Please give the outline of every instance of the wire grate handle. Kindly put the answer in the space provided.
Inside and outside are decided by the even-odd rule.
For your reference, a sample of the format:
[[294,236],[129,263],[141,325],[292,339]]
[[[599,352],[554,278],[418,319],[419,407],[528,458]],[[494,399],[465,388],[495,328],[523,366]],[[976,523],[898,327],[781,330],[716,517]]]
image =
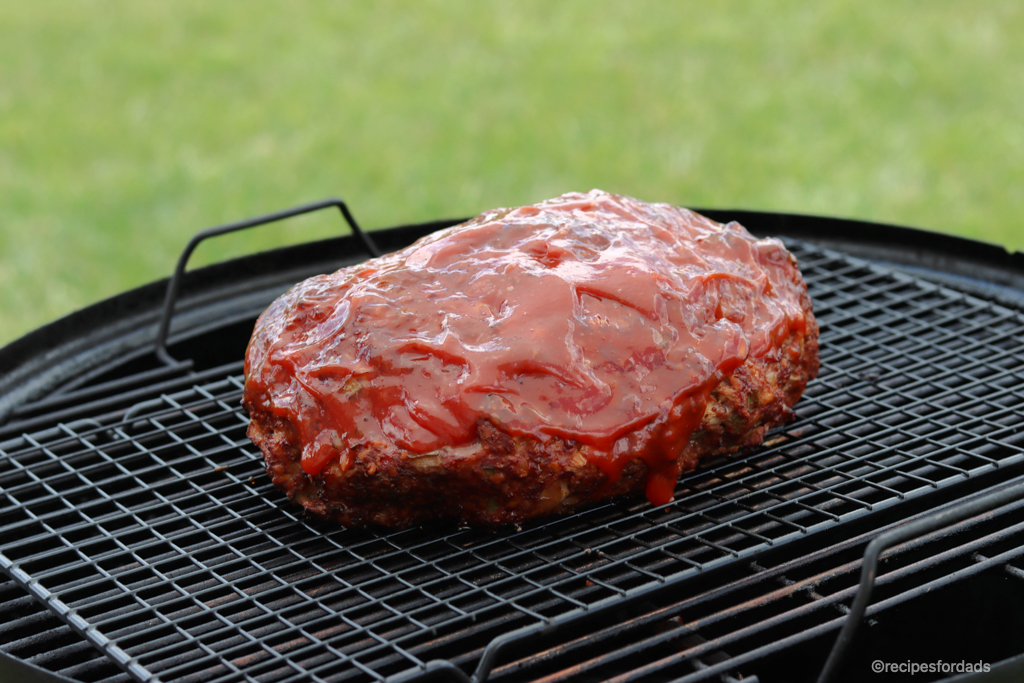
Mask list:
[[1018,484],[995,491],[976,499],[924,518],[900,528],[879,535],[869,543],[864,555],[860,583],[852,606],[816,683],[828,683],[841,667],[863,619],[875,584],[879,558],[882,552],[893,546],[1014,501],[1024,498],[1024,484]]
[[205,229],[195,234],[180,255],[174,274],[169,282],[155,344],[155,353],[162,362],[171,366],[181,364],[167,352],[166,344],[171,320],[187,262],[197,246],[205,239],[270,223],[332,207],[338,208],[354,234],[361,242],[371,257],[379,257],[381,253],[369,236],[358,225],[344,201],[338,198],[330,198],[253,218]]

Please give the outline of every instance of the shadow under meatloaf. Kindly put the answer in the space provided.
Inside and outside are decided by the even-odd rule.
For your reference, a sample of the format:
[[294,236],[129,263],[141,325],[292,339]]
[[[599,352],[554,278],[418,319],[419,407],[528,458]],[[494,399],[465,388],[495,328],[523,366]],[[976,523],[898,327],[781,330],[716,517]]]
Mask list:
[[[302,446],[290,422],[267,412],[253,412],[248,437],[264,452],[267,471],[277,488],[313,515],[349,526],[372,524],[401,528],[433,519],[453,519],[484,526],[515,524],[534,517],[565,512],[610,497],[643,492],[649,468],[639,457],[628,462],[614,482],[586,457],[588,446],[556,437],[543,441],[531,437],[510,435],[489,419],[478,420],[475,442],[423,454],[408,452],[390,443],[367,444],[355,448],[348,456],[335,458],[316,476],[307,475],[300,466]],[[734,453],[760,445],[767,431],[793,418],[792,408],[818,370],[818,335],[809,297],[804,292],[801,304],[807,315],[806,329],[790,335],[767,357],[749,358],[712,390],[701,422],[680,455],[680,472],[694,469],[701,458]]]

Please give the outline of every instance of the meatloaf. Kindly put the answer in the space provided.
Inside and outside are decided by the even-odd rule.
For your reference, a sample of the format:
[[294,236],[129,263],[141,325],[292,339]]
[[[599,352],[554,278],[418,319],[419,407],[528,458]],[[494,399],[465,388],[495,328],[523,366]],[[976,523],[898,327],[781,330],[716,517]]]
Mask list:
[[732,453],[761,444],[766,431],[792,418],[792,408],[818,369],[818,329],[796,260],[777,239],[755,239],[738,223],[720,224],[685,209],[595,191],[568,194],[530,206],[489,211],[461,225],[439,231],[398,252],[302,282],[274,302],[258,321],[246,354],[244,404],[251,418],[249,436],[262,452],[273,483],[309,513],[350,526],[404,527],[437,518],[478,525],[515,524],[612,497],[644,493],[654,506],[670,503],[679,473],[695,468],[702,457]]

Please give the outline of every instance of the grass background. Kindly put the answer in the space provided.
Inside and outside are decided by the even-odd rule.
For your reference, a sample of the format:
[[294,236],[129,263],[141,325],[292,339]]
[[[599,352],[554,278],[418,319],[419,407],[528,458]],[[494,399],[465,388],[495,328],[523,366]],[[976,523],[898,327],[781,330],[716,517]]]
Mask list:
[[[1018,249],[1024,241],[1024,5],[1018,2],[737,2],[701,3],[562,1],[348,3],[52,0],[0,4],[0,345],[83,305],[169,274],[183,244],[198,229],[336,194],[346,199],[362,224],[372,227],[463,215],[594,187],[689,206],[745,208],[856,217],[961,234]],[[334,214],[204,245],[196,263],[330,234],[342,226]]]

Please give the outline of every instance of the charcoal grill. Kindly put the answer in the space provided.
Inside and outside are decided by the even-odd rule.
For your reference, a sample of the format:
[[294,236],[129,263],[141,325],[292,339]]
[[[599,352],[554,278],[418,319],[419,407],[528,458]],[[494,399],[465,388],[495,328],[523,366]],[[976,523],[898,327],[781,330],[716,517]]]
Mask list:
[[[350,530],[306,518],[269,484],[259,452],[245,437],[247,417],[240,406],[243,352],[257,314],[290,283],[400,247],[456,220],[405,226],[363,234],[343,203],[332,200],[205,232],[189,245],[173,278],[122,294],[36,331],[0,350],[0,631],[0,679],[103,681],[507,681],[816,680],[842,627],[849,622],[830,680],[908,680],[871,672],[871,661],[937,663],[912,680],[948,679],[967,663],[985,662],[993,670],[972,680],[1014,680],[1024,674],[1024,371],[1024,257],[978,243],[902,228],[834,219],[734,211],[705,211],[715,220],[739,220],[756,234],[782,235],[802,265],[821,328],[822,370],[797,407],[797,420],[772,433],[762,448],[744,457],[714,460],[679,480],[674,503],[658,508],[636,499],[596,505],[573,514],[492,533],[437,524],[406,531]],[[352,235],[263,253],[185,273],[185,261],[199,238],[329,207],[341,209]],[[874,573],[862,556],[879,535],[890,544]]]

